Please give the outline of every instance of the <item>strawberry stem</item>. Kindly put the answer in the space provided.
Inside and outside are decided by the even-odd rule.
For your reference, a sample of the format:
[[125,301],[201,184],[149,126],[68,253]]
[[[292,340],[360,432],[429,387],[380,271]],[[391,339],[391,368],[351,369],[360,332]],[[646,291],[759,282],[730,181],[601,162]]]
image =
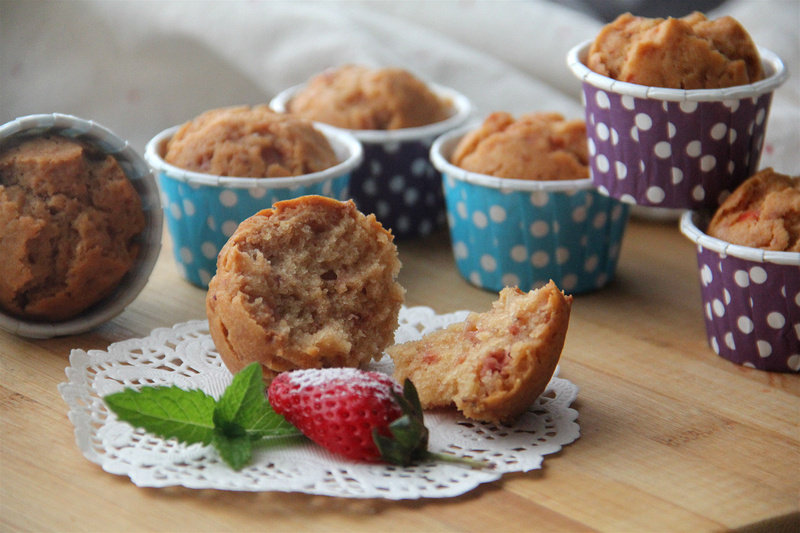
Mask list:
[[428,430],[424,424],[424,417],[418,394],[414,385],[410,380],[406,379],[403,388],[403,394],[393,394],[404,414],[388,425],[392,437],[381,435],[373,428],[373,439],[384,461],[401,466],[408,466],[417,461],[429,459],[464,465],[474,469],[494,468],[493,464],[487,461],[466,458],[448,454],[436,453],[427,451],[428,441]]
[[483,469],[494,470],[495,464],[485,460],[474,459],[441,453],[428,452],[427,456],[431,459],[460,465],[469,467],[469,468],[478,470]]

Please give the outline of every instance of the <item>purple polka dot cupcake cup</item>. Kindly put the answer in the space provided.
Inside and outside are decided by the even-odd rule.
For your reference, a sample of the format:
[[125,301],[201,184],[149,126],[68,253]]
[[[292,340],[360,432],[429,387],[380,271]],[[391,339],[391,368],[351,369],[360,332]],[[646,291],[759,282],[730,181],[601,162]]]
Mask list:
[[436,140],[431,149],[431,160],[442,175],[453,254],[459,272],[471,284],[487,290],[498,291],[507,286],[516,286],[525,291],[543,286],[551,279],[565,292],[573,294],[589,292],[602,288],[614,278],[623,235],[629,215],[629,205],[596,192],[590,179],[541,181],[501,178],[467,171],[450,163],[450,158],[461,138],[469,131],[469,127],[445,134]]
[[712,237],[704,233],[709,221],[708,217],[698,212],[688,211],[682,215],[680,226],[683,233],[697,245],[697,256],[705,322],[709,344],[715,353],[737,364],[762,370],[777,372],[800,372],[800,253],[773,251],[736,245]]
[[173,245],[174,258],[184,278],[196,286],[206,288],[215,271],[218,253],[241,222],[258,211],[271,207],[275,202],[306,195],[320,195],[342,200],[350,198],[348,190],[351,173],[363,160],[363,150],[357,139],[345,132],[316,122],[314,126],[328,139],[340,163],[322,171],[298,176],[275,178],[253,178],[220,176],[189,171],[171,165],[163,159],[167,143],[180,126],[164,130],[149,141],[145,150],[145,158],[157,175],[162,196],[162,204]]
[[[428,86],[439,96],[452,102],[453,114],[445,120],[425,126],[392,130],[346,130],[361,142],[364,150],[364,161],[353,173],[350,184],[351,197],[362,212],[375,214],[379,221],[398,238],[411,238],[427,236],[445,224],[445,208],[440,175],[429,161],[429,151],[434,140],[442,134],[463,125],[471,114],[472,106],[467,98],[454,90],[434,84]],[[271,108],[284,113],[291,98],[304,86],[299,85],[281,92],[270,102]]]
[[627,203],[653,207],[687,209],[714,208],[738,185],[758,169],[773,92],[788,79],[788,73],[780,59],[772,52],[759,47],[765,79],[752,84],[720,89],[687,90],[652,87],[618,81],[594,72],[583,63],[592,42],[583,42],[568,53],[567,64],[582,82],[592,178],[599,191]]

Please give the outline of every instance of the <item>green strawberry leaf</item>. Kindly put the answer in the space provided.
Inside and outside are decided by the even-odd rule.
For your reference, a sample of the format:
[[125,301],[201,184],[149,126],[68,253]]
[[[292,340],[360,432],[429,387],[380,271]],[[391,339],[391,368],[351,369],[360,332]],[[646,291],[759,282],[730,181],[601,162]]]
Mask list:
[[185,390],[173,386],[169,387],[143,387],[139,390],[127,389],[104,397],[107,406],[123,421],[166,439],[173,438],[189,444],[200,443],[207,445],[211,443],[214,429],[213,417],[215,400],[200,390]]

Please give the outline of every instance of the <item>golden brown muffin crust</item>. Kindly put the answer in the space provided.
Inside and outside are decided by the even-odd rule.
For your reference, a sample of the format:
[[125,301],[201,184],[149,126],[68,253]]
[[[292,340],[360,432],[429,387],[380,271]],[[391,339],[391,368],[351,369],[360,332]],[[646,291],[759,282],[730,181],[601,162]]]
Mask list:
[[192,171],[222,176],[263,178],[296,176],[321,171],[336,165],[338,161],[333,149],[325,136],[306,120],[289,115],[273,112],[266,104],[252,107],[242,106],[209,110],[181,126],[168,143],[164,157],[165,161],[177,167]]
[[307,196],[284,201],[245,220],[219,253],[217,271],[209,284],[206,307],[211,335],[226,366],[233,374],[255,360],[262,364],[265,380],[270,381],[278,372],[301,368],[340,367],[362,367],[374,358],[380,358],[385,347],[392,341],[405,291],[396,280],[400,264],[392,237],[372,215],[366,216],[359,212],[352,201],[343,202],[318,196]]
[[452,114],[452,103],[440,98],[420,80],[408,71],[398,68],[371,68],[359,65],[345,65],[336,69],[324,72],[312,78],[307,85],[287,103],[289,112],[317,121],[343,128],[362,130],[390,130],[423,126],[444,120]]
[[57,321],[73,317],[111,293],[134,262],[139,252],[137,237],[146,225],[139,196],[114,157],[74,140],[52,134],[22,139],[5,147],[0,155],[0,245],[0,305],[6,311],[24,318]]
[[622,81],[648,86],[683,89],[713,89],[753,83],[763,78],[764,74],[757,49],[747,31],[734,19],[728,16],[710,20],[701,13],[695,12],[683,18],[654,19],[634,16],[629,13],[622,14],[600,31],[591,46],[586,61],[587,67],[603,75]]
[[744,182],[720,205],[710,223],[707,231],[709,235],[734,244],[776,251],[785,251],[800,252],[800,176],[793,177],[775,172],[772,168],[767,168],[755,174]]
[[584,179],[589,177],[588,152],[585,122],[581,120],[566,120],[561,114],[544,112],[525,114],[515,120],[511,114],[504,112],[494,112],[487,117],[481,126],[465,135],[457,146],[451,159],[451,163],[472,172],[507,178],[537,180]]

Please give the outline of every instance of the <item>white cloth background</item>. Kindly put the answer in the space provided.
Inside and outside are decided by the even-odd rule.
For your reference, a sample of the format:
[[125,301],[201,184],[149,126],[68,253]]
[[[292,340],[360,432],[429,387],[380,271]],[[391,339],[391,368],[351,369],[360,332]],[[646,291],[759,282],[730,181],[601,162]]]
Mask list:
[[[384,2],[162,1],[79,1],[0,0],[0,123],[31,113],[64,112],[95,120],[130,141],[141,153],[147,140],[162,129],[185,121],[207,109],[228,105],[265,103],[281,89],[301,82],[327,67],[349,62],[405,67],[423,78],[457,89],[473,100],[476,119],[498,109],[518,113],[539,110],[559,111],[570,117],[582,117],[579,82],[565,66],[565,55],[574,44],[593,37],[603,23],[573,10],[544,0],[492,1],[461,0]],[[758,44],[777,52],[787,65],[793,77],[775,94],[762,164],[790,174],[800,174],[800,3],[796,0],[738,0],[727,3],[709,16],[731,14],[743,23]]]

